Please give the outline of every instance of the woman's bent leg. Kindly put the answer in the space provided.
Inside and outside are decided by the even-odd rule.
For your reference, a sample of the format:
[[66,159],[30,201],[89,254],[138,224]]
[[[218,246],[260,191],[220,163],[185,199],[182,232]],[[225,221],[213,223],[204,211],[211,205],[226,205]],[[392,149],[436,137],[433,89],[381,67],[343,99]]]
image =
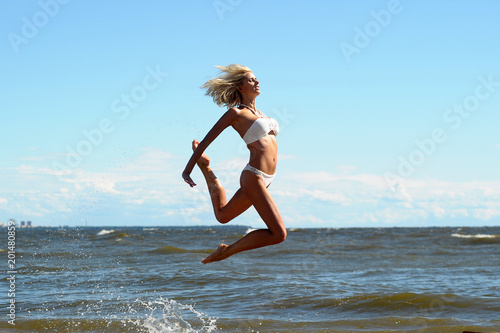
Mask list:
[[241,176],[242,192],[246,195],[268,227],[268,229],[263,229],[252,231],[236,242],[230,245],[220,244],[217,250],[202,261],[204,264],[225,259],[236,253],[275,244],[282,242],[286,239],[287,233],[285,226],[278,209],[273,199],[264,184],[260,176],[248,171],[244,171]]
[[[203,154],[197,164],[205,178],[211,199],[216,219],[221,223],[227,223],[248,209],[251,205],[250,201],[243,192],[239,189],[228,203],[226,197],[225,189],[217,178],[210,167],[210,160],[206,154]],[[192,145],[194,151],[200,142],[194,140]]]

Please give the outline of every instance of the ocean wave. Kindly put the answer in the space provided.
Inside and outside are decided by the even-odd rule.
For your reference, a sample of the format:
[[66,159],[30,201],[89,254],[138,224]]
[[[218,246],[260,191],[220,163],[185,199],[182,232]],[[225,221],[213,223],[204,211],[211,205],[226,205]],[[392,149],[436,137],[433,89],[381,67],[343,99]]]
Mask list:
[[440,295],[432,294],[419,294],[405,292],[407,293],[385,294],[387,293],[368,294],[350,297],[339,300],[338,305],[347,310],[355,310],[364,312],[377,311],[383,309],[393,311],[419,311],[434,307],[440,304],[446,304],[449,306],[454,303],[455,306],[466,306],[466,302],[460,302],[454,294],[444,294]]
[[461,239],[461,240],[469,242],[470,244],[481,245],[496,244],[500,243],[500,235],[496,234],[461,234],[455,233],[451,235],[451,236],[456,239]]
[[98,233],[97,234],[98,236],[107,235],[115,232],[115,230],[108,230],[104,229],[102,230]]
[[25,266],[21,268],[18,269],[19,273],[25,275],[36,275],[44,273],[48,273],[64,271],[66,270],[65,267],[64,267],[59,266],[55,267],[36,265]]
[[[248,332],[277,333],[304,332],[312,333],[317,332],[339,333],[354,332],[380,333],[397,332],[415,333],[430,332],[448,333],[469,332],[483,332],[498,333],[498,325],[490,324],[480,325],[473,325],[451,318],[401,317],[383,316],[368,319],[360,318],[353,319],[335,318],[326,321],[297,318],[293,320],[270,320],[257,317],[227,318],[222,320],[201,314],[201,319],[198,320],[199,324],[195,320],[189,319],[185,328],[178,329],[182,324],[176,324],[171,316],[166,315],[167,320],[149,317],[145,319],[92,319],[76,318],[54,319],[22,319],[16,320],[16,326],[22,326],[26,332],[39,332],[43,331],[63,333],[88,333],[92,332],[135,333],[165,333],[169,332],[182,333]],[[0,323],[1,333],[18,333],[19,329],[14,329]],[[183,316],[179,321],[186,320]]]
[[472,239],[493,239],[500,238],[500,235],[481,234],[471,235],[467,235],[454,233],[454,234],[451,235],[451,237],[463,238]]
[[[117,320],[73,318],[55,319],[29,319],[29,320],[22,318],[16,320],[16,326],[22,327],[24,332],[53,332],[64,333],[87,332],[138,332],[136,329],[131,327],[127,328],[123,321]],[[4,328],[0,324],[1,332],[9,333],[20,332],[20,330],[10,330],[6,327]],[[141,332],[149,332],[145,330],[140,331]]]
[[375,318],[333,318],[323,321],[317,319],[309,321],[304,318],[295,318],[292,320],[271,320],[259,318],[242,318],[225,320],[218,323],[218,326],[221,332],[251,332],[274,333],[288,333],[292,332],[315,333],[319,332],[326,333],[346,333],[350,332],[385,333],[395,332],[416,333],[431,332],[448,333],[471,332],[481,332],[498,333],[493,324],[485,326],[467,325],[459,320],[452,318],[405,317],[383,316]]
[[95,236],[104,236],[97,239],[113,239],[116,241],[123,241],[123,238],[128,238],[133,237],[138,238],[142,238],[141,236],[124,232],[118,232],[115,230],[109,230],[103,229]]
[[296,228],[288,228],[287,231],[290,232],[299,232],[304,231],[304,229]]
[[334,310],[338,311],[360,313],[373,313],[388,312],[399,315],[424,315],[428,312],[436,313],[442,312],[446,313],[453,309],[467,310],[473,312],[480,308],[484,313],[484,308],[487,303],[488,312],[492,315],[500,311],[500,307],[495,301],[482,298],[461,297],[455,294],[433,294],[404,292],[402,293],[384,293],[364,294],[340,298],[336,298],[312,296],[288,297],[284,299],[276,301],[273,306],[277,308],[288,307],[292,307],[309,308],[319,312],[330,311]]
[[253,231],[257,230],[259,229],[249,228],[245,231],[245,235],[246,235]]

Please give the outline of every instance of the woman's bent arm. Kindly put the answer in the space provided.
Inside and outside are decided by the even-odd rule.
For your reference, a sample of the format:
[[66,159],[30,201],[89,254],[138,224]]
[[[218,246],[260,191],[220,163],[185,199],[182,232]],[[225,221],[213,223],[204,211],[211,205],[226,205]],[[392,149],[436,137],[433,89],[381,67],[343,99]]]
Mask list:
[[217,137],[223,130],[231,125],[238,115],[238,110],[232,108],[226,112],[217,122],[207,134],[204,139],[200,142],[198,146],[194,151],[184,170],[182,174],[183,179],[192,187],[196,185],[190,177],[190,175],[196,163],[200,158],[203,153],[206,149]]

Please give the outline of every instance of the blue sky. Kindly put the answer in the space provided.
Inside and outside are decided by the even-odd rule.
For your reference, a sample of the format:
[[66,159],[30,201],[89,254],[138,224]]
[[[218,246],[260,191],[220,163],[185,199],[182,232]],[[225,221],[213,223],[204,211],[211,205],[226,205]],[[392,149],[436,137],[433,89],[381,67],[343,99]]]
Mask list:
[[[216,225],[199,170],[192,173],[199,186],[192,190],[179,177],[190,155],[190,143],[193,138],[201,139],[225,110],[213,104],[199,87],[218,72],[213,65],[243,64],[250,67],[262,84],[256,107],[280,121],[278,175],[270,188],[288,227],[482,226],[500,223],[500,138],[498,133],[500,98],[499,40],[498,1],[355,1],[250,1],[240,0],[116,2],[43,0],[1,3],[0,20],[3,87],[0,91],[1,120],[0,219],[32,220],[35,225]],[[239,187],[239,173],[248,161],[248,152],[236,132],[227,130],[208,149],[215,170],[231,195]],[[262,227],[258,214],[251,210],[231,223]]]

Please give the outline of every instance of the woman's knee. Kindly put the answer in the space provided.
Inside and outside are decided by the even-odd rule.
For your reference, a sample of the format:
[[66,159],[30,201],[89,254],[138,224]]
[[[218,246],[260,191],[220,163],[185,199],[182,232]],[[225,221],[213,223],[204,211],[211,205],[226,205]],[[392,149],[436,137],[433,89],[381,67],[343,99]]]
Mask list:
[[235,211],[233,206],[231,206],[232,208],[227,207],[229,206],[225,206],[214,213],[218,222],[222,224],[225,224],[231,221],[237,216],[242,213],[241,212]]
[[285,227],[283,226],[273,232],[272,231],[273,239],[275,242],[275,244],[277,244],[285,241],[287,237],[287,231]]
[[232,219],[231,217],[224,213],[224,211],[218,211],[220,212],[216,212],[216,218],[219,223],[224,224],[225,224],[231,221]]

